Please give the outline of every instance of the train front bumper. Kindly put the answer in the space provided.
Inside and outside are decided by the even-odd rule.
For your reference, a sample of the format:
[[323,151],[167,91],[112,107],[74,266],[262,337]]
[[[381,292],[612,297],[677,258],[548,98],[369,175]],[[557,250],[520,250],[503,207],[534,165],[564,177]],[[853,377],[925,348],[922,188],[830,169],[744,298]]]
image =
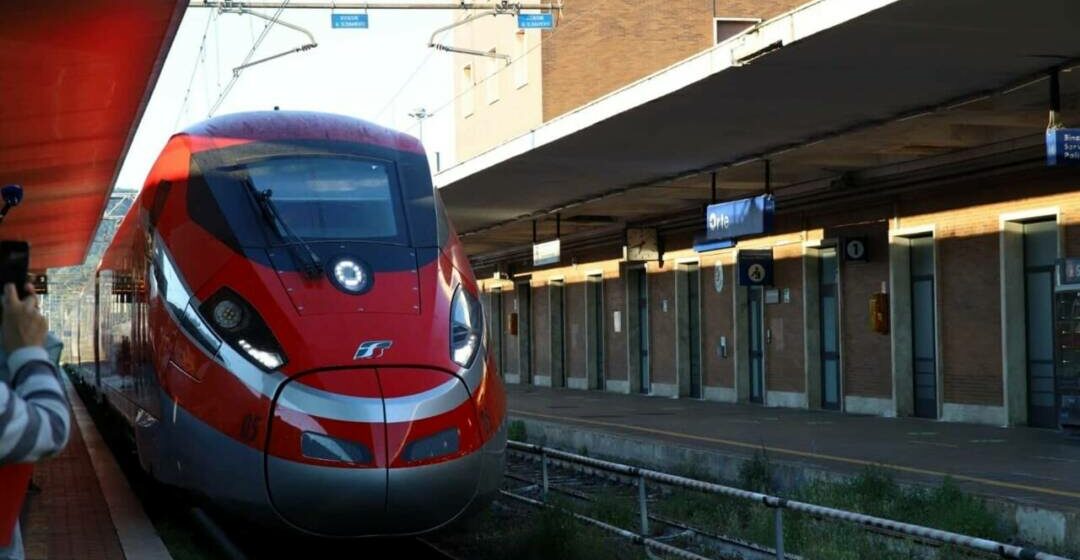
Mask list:
[[[476,406],[465,383],[456,376],[432,370],[390,368],[320,371],[290,379],[275,398],[266,448],[266,477],[270,500],[277,514],[288,523],[308,533],[343,537],[414,534],[430,531],[453,520],[481,498],[489,497],[501,479],[505,431],[501,430],[486,441],[482,441]],[[419,392],[405,392],[404,387],[424,387]]]

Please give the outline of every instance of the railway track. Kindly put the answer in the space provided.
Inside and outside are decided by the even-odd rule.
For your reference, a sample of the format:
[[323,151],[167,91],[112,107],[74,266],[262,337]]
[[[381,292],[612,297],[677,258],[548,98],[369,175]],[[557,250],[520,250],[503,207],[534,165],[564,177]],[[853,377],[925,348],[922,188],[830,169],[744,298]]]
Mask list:
[[[727,536],[654,513],[647,513],[647,523],[651,539],[674,549],[659,552],[673,557],[690,558],[739,558],[749,560],[773,560],[777,558],[775,550],[748,541]],[[609,505],[635,501],[636,497],[635,481],[609,473],[604,473],[579,466],[559,463],[548,472],[548,492],[556,494],[581,507],[565,508],[572,510],[595,511]],[[537,504],[543,502],[543,475],[537,457],[512,451],[508,457],[506,478],[521,483],[515,490],[503,492],[505,497]],[[628,512],[600,515],[608,519],[593,519],[602,523],[623,516]],[[646,499],[654,503],[659,497],[657,488],[648,492]],[[801,560],[800,556],[785,553],[784,557],[790,560]],[[640,524],[631,532],[641,535]],[[632,528],[619,526],[626,531]]]
[[423,537],[408,537],[388,539],[331,539],[290,535],[271,535],[266,532],[234,524],[225,525],[201,509],[195,509],[192,513],[202,533],[213,545],[220,557],[230,560],[253,560],[288,557],[302,558],[349,559],[363,556],[414,558],[425,560],[462,560],[440,546]]
[[[557,507],[588,523],[610,525],[627,533],[626,537],[641,545],[645,535],[659,543],[677,548],[660,556],[688,558],[740,558],[750,560],[784,558],[790,560],[803,558],[786,550],[778,552],[774,548],[718,532],[719,527],[707,527],[656,513],[655,505],[671,493],[672,489],[661,484],[648,484],[645,496],[640,495],[639,478],[549,457],[543,460],[540,455],[511,449],[508,457],[506,479],[512,482],[511,489],[503,492],[504,496],[541,507]],[[862,527],[875,536],[875,546],[882,550],[929,558],[938,557],[942,544],[928,539],[899,534],[884,527]],[[1001,557],[996,554],[950,548],[951,558],[982,558]],[[643,498],[648,514],[641,519],[638,505]],[[821,521],[824,528],[828,521]]]

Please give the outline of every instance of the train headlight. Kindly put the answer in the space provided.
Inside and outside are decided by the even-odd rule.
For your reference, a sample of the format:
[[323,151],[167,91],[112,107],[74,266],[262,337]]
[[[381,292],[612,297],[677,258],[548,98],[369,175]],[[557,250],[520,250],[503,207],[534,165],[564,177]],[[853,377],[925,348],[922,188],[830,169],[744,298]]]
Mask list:
[[209,323],[213,328],[214,332],[251,363],[267,371],[276,370],[285,364],[288,360],[279,343],[268,325],[255,308],[237,293],[224,286],[199,306],[201,315],[213,318]]
[[363,265],[355,259],[346,257],[338,260],[330,267],[330,275],[336,286],[347,293],[354,294],[360,294],[367,290],[370,286],[370,276]]
[[212,316],[215,323],[222,328],[228,331],[233,331],[240,327],[245,318],[245,313],[242,307],[236,302],[230,299],[223,299],[215,304],[212,311]]
[[451,308],[450,337],[450,354],[453,361],[463,367],[469,367],[475,357],[483,332],[483,321],[479,301],[464,289],[460,285],[453,296]]
[[280,355],[274,351],[262,349],[255,347],[245,339],[238,339],[237,343],[240,348],[246,352],[249,356],[267,369],[272,370],[281,366],[284,362]]

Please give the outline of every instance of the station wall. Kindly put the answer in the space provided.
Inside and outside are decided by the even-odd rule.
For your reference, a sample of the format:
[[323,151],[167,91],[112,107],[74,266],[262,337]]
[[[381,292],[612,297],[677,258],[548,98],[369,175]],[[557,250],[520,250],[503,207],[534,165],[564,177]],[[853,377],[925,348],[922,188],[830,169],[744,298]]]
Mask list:
[[[956,183],[806,211],[785,213],[781,204],[772,235],[740,241],[736,248],[700,254],[693,252],[688,232],[662,232],[663,260],[646,263],[648,301],[647,341],[649,370],[647,382],[639,375],[633,294],[628,279],[633,264],[618,257],[622,246],[563,253],[563,261],[577,264],[537,269],[503,266],[531,282],[536,384],[545,384],[552,368],[548,284],[557,277],[565,284],[565,372],[572,388],[596,387],[587,381],[589,324],[585,292],[588,275],[603,274],[604,389],[636,393],[646,384],[648,395],[685,398],[687,382],[679,378],[680,336],[676,313],[683,295],[676,288],[679,263],[696,262],[699,268],[701,385],[703,399],[733,402],[748,400],[746,288],[736,285],[736,257],[739,250],[773,248],[777,302],[764,304],[765,350],[764,405],[807,408],[822,407],[818,251],[853,235],[866,238],[868,262],[838,260],[841,411],[892,416],[914,414],[911,287],[908,244],[911,238],[930,235],[933,239],[934,391],[932,418],[1012,426],[1027,424],[1024,308],[1015,302],[1023,293],[1023,279],[1013,271],[1024,255],[1017,252],[1013,226],[1044,218],[1057,221],[1059,257],[1080,255],[1080,183],[1075,172],[1035,171]],[[890,329],[884,335],[870,328],[870,296],[883,292],[889,295]],[[500,285],[504,291],[503,313],[514,309],[512,279],[482,279],[485,291]],[[513,359],[502,363],[510,381],[516,380]]]

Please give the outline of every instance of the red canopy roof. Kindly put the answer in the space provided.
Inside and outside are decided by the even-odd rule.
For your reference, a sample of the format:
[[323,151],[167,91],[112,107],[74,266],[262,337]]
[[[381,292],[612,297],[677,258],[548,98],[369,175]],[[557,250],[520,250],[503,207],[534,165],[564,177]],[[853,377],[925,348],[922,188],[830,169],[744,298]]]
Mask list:
[[0,239],[28,239],[32,248],[31,268],[38,269],[79,264],[84,259],[120,167],[156,81],[187,4],[186,0],[37,0],[0,3],[0,141],[0,184],[19,183],[25,187],[25,199],[0,226]]

